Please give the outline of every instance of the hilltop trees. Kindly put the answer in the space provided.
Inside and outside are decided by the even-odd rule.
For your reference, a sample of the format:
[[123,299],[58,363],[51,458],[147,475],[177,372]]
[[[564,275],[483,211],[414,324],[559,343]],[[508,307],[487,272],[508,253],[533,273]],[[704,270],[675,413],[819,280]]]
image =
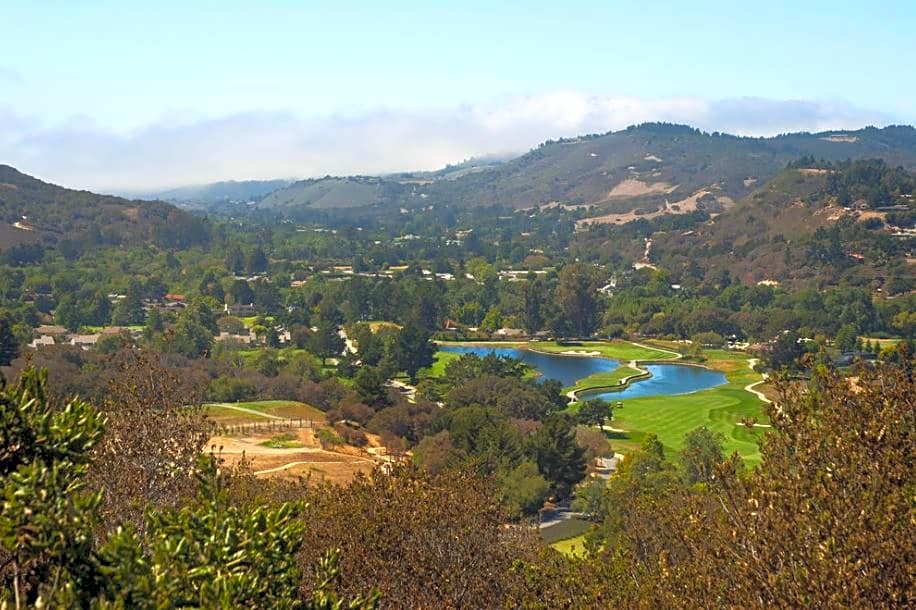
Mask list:
[[555,293],[555,299],[560,309],[560,314],[564,322],[569,325],[569,332],[578,337],[588,337],[596,330],[599,321],[596,291],[598,285],[597,276],[594,268],[582,263],[575,263],[566,266],[560,271],[557,287]]
[[721,433],[716,433],[703,426],[693,430],[684,437],[684,445],[680,453],[681,461],[683,465],[685,478],[690,483],[708,483],[712,481],[716,469],[724,460],[722,448],[724,438]]
[[561,415],[552,415],[545,420],[542,426],[534,435],[531,441],[534,458],[540,471],[549,482],[553,491],[560,497],[567,497],[575,485],[585,477],[585,451],[576,441],[574,428],[569,419]]
[[416,383],[418,370],[430,366],[433,362],[433,356],[437,347],[430,340],[430,333],[417,325],[409,324],[399,332],[399,341],[400,363],[410,379],[411,383]]

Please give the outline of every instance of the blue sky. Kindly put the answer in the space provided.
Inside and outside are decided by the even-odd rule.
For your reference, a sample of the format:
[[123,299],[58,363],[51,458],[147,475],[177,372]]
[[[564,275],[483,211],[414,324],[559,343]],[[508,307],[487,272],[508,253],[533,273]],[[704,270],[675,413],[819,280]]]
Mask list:
[[546,138],[619,128],[646,119],[680,120],[705,128],[753,134],[916,122],[916,2],[501,2],[258,2],[159,2],[3,2],[0,44],[0,160],[55,181],[96,188],[148,188],[231,178],[258,178],[428,168],[474,155],[520,152]]

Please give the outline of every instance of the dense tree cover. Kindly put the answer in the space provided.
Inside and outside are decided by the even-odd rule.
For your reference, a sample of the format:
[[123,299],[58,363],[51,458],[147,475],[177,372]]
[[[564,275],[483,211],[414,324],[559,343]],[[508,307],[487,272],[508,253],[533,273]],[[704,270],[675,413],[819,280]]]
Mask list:
[[[744,472],[735,457],[721,456],[720,440],[703,429],[692,432],[677,463],[651,434],[609,481],[592,483],[581,494],[598,526],[589,534],[589,554],[576,560],[545,549],[524,526],[507,527],[503,501],[522,505],[543,486],[536,469],[524,462],[506,473],[515,495],[505,498],[495,486],[500,482],[449,469],[435,476],[405,469],[359,478],[347,487],[256,479],[245,471],[218,471],[208,456],[194,470],[197,483],[181,491],[175,507],[150,507],[141,528],[103,528],[110,536],[94,535],[98,522],[113,518],[99,509],[108,490],[93,491],[84,481],[99,455],[91,450],[107,435],[104,417],[83,401],[53,402],[42,374],[30,370],[0,395],[0,464],[5,502],[0,509],[0,580],[8,603],[101,607],[160,607],[180,601],[195,607],[238,607],[270,601],[272,607],[337,608],[334,603],[378,590],[380,607],[526,607],[530,608],[677,607],[901,607],[912,597],[910,522],[913,451],[913,354],[902,350],[896,363],[858,370],[856,385],[823,366],[807,384],[785,384],[768,412],[773,427],[763,442],[761,466]],[[371,607],[372,599],[357,601],[353,607]]]
[[3,259],[10,265],[19,266],[40,263],[51,246],[67,259],[77,258],[86,251],[100,247],[148,243],[164,248],[188,248],[208,243],[211,230],[207,222],[164,202],[141,202],[58,187],[27,176],[6,165],[0,165],[0,182],[8,185],[0,194],[0,224],[23,222],[29,227],[27,235],[12,237],[26,243],[9,243],[10,235],[4,231],[0,244]]
[[[889,192],[898,206],[912,208],[912,175],[877,161],[835,163],[826,175],[788,174],[710,224],[707,212],[660,217],[573,233],[573,225],[558,221],[567,211],[554,207],[529,216],[495,208],[466,213],[437,208],[362,230],[340,219],[331,230],[250,217],[244,223],[212,220],[211,238],[201,247],[126,244],[101,246],[71,252],[62,247],[49,249],[27,264],[8,260],[0,266],[0,306],[14,316],[20,346],[30,340],[28,327],[52,317],[72,331],[107,325],[141,325],[152,315],[153,333],[167,333],[179,320],[149,304],[170,292],[219,312],[225,304],[252,306],[255,313],[270,317],[267,334],[276,326],[304,329],[297,335],[302,346],[305,328],[320,327],[308,349],[330,358],[339,350],[331,326],[383,319],[435,333],[449,320],[461,326],[457,336],[482,336],[505,326],[562,337],[632,333],[651,336],[723,340],[734,334],[755,341],[769,341],[785,330],[833,339],[842,327],[852,325],[856,333],[907,334],[912,328],[897,314],[911,312],[913,280],[904,259],[912,240],[892,234],[879,217],[857,222],[851,216],[828,222],[824,208],[842,187],[858,198],[879,187]],[[160,347],[188,355],[209,353],[201,328],[184,318],[179,329],[191,339],[175,342],[160,338]],[[763,267],[799,274],[808,287],[753,285]],[[651,238],[650,258],[660,269],[633,270],[631,264],[645,255],[645,238]],[[336,270],[356,260],[364,275]],[[509,268],[523,272],[512,281],[498,273]],[[727,270],[735,258],[748,263],[732,273]],[[765,220],[768,224],[749,233],[746,227]],[[806,206],[793,206],[795,192]],[[598,286],[612,287],[599,295]]]

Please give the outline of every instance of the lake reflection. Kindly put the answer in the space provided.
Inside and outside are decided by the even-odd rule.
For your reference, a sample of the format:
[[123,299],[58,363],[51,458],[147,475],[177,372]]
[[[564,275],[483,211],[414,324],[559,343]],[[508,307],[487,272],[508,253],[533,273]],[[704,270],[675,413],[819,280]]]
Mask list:
[[[577,381],[595,373],[611,371],[621,366],[617,361],[598,357],[549,354],[515,348],[479,345],[439,345],[441,351],[460,354],[473,353],[482,357],[490,353],[500,356],[516,358],[535,368],[541,375],[540,379],[557,379],[565,386],[572,386]],[[701,367],[675,364],[649,364],[643,366],[653,374],[650,378],[632,383],[626,390],[612,392],[597,391],[579,394],[580,399],[600,398],[607,401],[614,401],[637,397],[682,394],[706,389],[727,383],[724,373]]]

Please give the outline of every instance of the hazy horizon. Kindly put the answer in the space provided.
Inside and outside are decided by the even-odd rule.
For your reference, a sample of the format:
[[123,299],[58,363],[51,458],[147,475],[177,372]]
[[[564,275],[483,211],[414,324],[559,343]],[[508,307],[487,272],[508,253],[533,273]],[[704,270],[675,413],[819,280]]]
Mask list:
[[[474,157],[521,154],[544,140],[610,131],[646,121],[681,122],[705,130],[757,136],[799,131],[839,130],[916,122],[916,84],[899,77],[899,67],[916,60],[916,7],[901,1],[870,8],[813,2],[801,7],[784,1],[750,9],[709,1],[701,7],[665,6],[618,7],[579,2],[559,9],[549,3],[530,3],[523,15],[511,7],[465,5],[459,10],[408,2],[382,7],[369,4],[343,6],[274,2],[251,8],[239,3],[165,3],[137,11],[109,1],[83,5],[22,5],[8,8],[8,30],[0,44],[0,161],[54,183],[102,191],[143,192],[225,180],[292,178],[431,170]],[[849,53],[858,39],[871,41]]]

